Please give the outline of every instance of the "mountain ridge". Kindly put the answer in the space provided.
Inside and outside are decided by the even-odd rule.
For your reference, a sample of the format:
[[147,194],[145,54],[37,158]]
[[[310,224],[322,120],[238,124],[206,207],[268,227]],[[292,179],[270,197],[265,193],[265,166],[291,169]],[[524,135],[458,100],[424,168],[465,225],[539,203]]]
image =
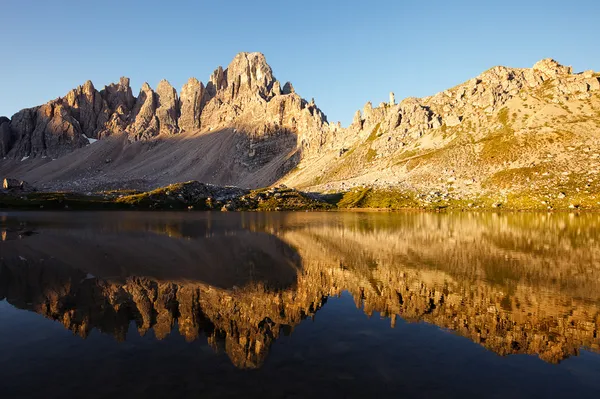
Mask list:
[[[594,70],[577,73],[552,59],[541,60],[531,68],[493,67],[473,79],[429,97],[404,99],[397,104],[392,92],[388,102],[375,107],[368,101],[347,128],[330,122],[313,101],[306,101],[295,92],[291,83],[281,85],[261,53],[239,53],[226,69],[218,67],[205,84],[191,77],[179,93],[165,79],[153,90],[146,82],[134,98],[127,77],[98,91],[89,81],[60,98],[41,106],[20,111],[12,117],[0,119],[0,173],[29,181],[43,189],[90,190],[106,187],[154,188],[180,181],[191,180],[255,188],[279,183],[322,191],[341,191],[366,186],[387,189],[400,189],[422,194],[436,191],[441,196],[473,197],[494,194],[500,203],[531,180],[549,180],[544,173],[552,174],[548,187],[564,191],[563,172],[576,173],[598,169],[595,158],[582,160],[570,154],[572,147],[592,154],[599,143],[595,134],[600,126],[600,80]],[[575,184],[580,191],[590,188],[587,176],[577,176]],[[515,187],[502,183],[502,174],[516,174]]]

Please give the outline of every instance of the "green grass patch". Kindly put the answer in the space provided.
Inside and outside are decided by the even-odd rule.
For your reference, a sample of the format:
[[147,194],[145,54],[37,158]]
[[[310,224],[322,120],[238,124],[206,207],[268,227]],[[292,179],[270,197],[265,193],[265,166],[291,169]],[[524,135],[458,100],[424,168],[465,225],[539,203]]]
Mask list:
[[370,150],[368,150],[365,158],[367,162],[371,162],[375,159],[377,155],[377,151],[371,148],[368,149]]
[[361,207],[361,203],[364,199],[367,194],[371,189],[367,188],[362,188],[350,191],[343,194],[342,198],[340,200],[336,205],[340,208],[352,208]]
[[415,198],[414,193],[391,189],[382,189],[360,188],[343,193],[342,197],[337,204],[338,208],[344,209],[355,208],[388,209],[392,210],[421,208],[421,204]]
[[277,196],[273,196],[258,203],[256,210],[263,211],[289,211],[312,210],[327,210],[332,208],[331,204],[323,199],[317,199],[295,190],[290,189],[285,191],[279,190]]
[[527,167],[508,169],[497,172],[487,179],[482,184],[482,188],[497,189],[512,188],[519,185],[527,185],[531,180],[539,181],[543,180],[545,176],[541,175],[546,171],[546,165],[537,165],[532,167]]
[[59,192],[52,193],[38,192],[33,193],[13,194],[0,194],[0,208],[11,209],[34,209],[57,210],[69,209],[76,210],[96,210],[119,209],[126,209],[121,204],[117,204],[114,200],[97,195],[89,196],[75,193]]
[[502,124],[506,126],[509,122],[509,113],[508,108],[504,107],[498,113],[498,121]]

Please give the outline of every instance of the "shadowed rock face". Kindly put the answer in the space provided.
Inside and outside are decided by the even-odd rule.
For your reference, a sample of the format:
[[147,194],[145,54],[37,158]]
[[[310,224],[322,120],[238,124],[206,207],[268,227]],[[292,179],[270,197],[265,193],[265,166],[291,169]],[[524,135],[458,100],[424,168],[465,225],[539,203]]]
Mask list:
[[313,102],[307,102],[289,88],[282,90],[264,56],[259,53],[239,53],[226,68],[218,67],[206,85],[192,77],[179,92],[163,79],[154,90],[147,82],[143,84],[137,97],[133,97],[128,77],[99,91],[89,81],[60,98],[41,106],[22,110],[9,119],[0,119],[0,158],[0,173],[20,178],[46,190],[91,191],[108,187],[114,188],[135,187],[154,188],[188,179],[201,180],[207,183],[234,185],[253,188],[265,186],[277,181],[297,165],[301,158],[321,151],[327,139],[329,128],[326,117]]
[[[155,91],[145,82],[137,98],[133,97],[128,78],[121,78],[119,83],[108,85],[101,91],[96,90],[90,81],[69,92],[65,97],[59,98],[41,106],[23,110],[14,115],[10,121],[6,118],[0,120],[0,156],[20,159],[24,157],[57,157],[89,144],[89,139],[105,138],[112,135],[126,133],[129,142],[147,141],[159,136],[165,137],[183,132],[197,133],[226,128],[236,128],[252,134],[261,135],[267,132],[288,131],[301,132],[306,148],[310,147],[309,141],[322,137],[327,128],[326,118],[313,103],[309,104],[291,91],[282,91],[262,53],[239,53],[225,70],[220,66],[210,78],[205,90],[204,84],[192,77],[182,89],[180,98],[177,92],[166,80],[161,80]],[[269,102],[276,98],[277,105],[268,107]]]
[[585,347],[598,352],[600,317],[600,247],[596,244],[600,226],[595,216],[572,218],[567,215],[382,215],[220,215],[215,219],[165,218],[135,214],[111,219],[110,214],[97,219],[92,215],[57,223],[50,218],[25,216],[3,220],[0,267],[0,295],[16,307],[31,310],[62,323],[70,330],[85,338],[94,327],[123,341],[130,322],[134,320],[141,335],[152,329],[159,340],[176,328],[189,342],[205,335],[215,349],[224,350],[238,368],[257,368],[264,362],[271,344],[282,334],[290,333],[299,322],[319,311],[329,297],[348,291],[367,315],[377,312],[388,317],[393,328],[398,316],[409,321],[424,321],[453,331],[501,355],[521,353],[536,355],[548,362],[558,362]]

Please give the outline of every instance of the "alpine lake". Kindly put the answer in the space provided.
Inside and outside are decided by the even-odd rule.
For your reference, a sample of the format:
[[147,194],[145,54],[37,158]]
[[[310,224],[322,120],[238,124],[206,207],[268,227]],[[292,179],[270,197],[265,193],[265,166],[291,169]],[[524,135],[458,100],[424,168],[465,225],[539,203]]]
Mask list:
[[364,398],[426,397],[431,398],[580,398],[600,396],[600,213],[420,212],[152,212],[0,211],[0,397],[5,398],[125,397]]

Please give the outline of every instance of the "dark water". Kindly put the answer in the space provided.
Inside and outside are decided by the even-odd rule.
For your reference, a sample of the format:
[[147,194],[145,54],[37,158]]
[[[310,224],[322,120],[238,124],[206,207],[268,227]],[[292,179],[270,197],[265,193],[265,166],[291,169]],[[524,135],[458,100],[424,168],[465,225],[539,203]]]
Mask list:
[[2,398],[71,397],[291,397],[495,397],[499,398],[600,397],[600,215],[532,214],[218,213],[60,213],[0,213],[0,394]]

